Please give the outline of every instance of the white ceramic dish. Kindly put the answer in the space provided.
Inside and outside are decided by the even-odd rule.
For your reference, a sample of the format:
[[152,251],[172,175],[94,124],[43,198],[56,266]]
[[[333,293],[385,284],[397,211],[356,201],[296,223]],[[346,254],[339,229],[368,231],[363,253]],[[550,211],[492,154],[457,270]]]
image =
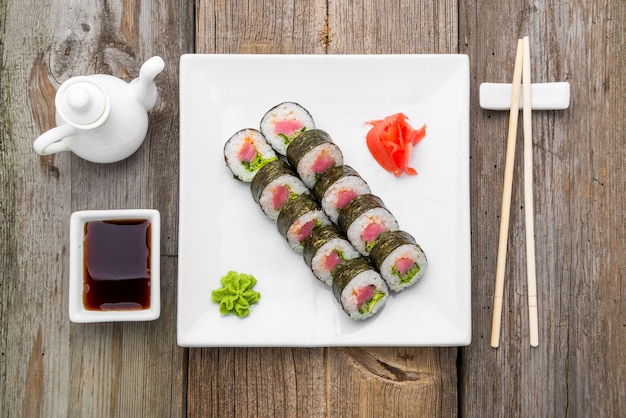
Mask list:
[[[531,108],[534,110],[553,110],[568,109],[570,100],[570,86],[568,82],[552,82],[550,83],[532,83],[530,92],[531,100]],[[481,108],[489,110],[510,110],[512,92],[512,84],[508,83],[481,83],[479,90],[479,104]],[[520,110],[523,106],[523,92],[519,99],[519,104]]]
[[[469,61],[466,55],[183,55],[180,64],[180,105],[181,113],[179,259],[177,337],[180,346],[433,346],[468,345],[471,339],[469,173]],[[351,321],[335,300],[330,288],[315,279],[300,256],[292,251],[251,197],[249,185],[235,180],[223,161],[223,144],[238,129],[257,126],[265,112],[282,101],[297,101],[311,112],[318,128],[326,130],[343,151],[345,163],[355,168],[398,219],[401,228],[413,234],[429,257],[429,269],[420,283],[401,293],[395,294],[380,313],[364,322]],[[396,178],[379,167],[370,155],[365,143],[366,122],[398,112],[406,113],[415,128],[427,123],[427,137],[419,143],[410,161],[420,175]],[[252,274],[259,280],[255,288],[263,296],[246,319],[220,315],[217,305],[211,302],[211,291],[219,287],[219,279],[230,270]]]
[[[72,322],[82,323],[101,322],[146,321],[157,319],[160,315],[160,215],[158,211],[149,209],[122,209],[118,210],[89,210],[73,212],[70,219],[70,272],[69,295],[69,315]],[[138,310],[92,310],[86,309],[83,300],[84,276],[83,270],[84,264],[84,252],[85,222],[111,220],[118,220],[147,219],[150,223],[150,304],[148,309]]]

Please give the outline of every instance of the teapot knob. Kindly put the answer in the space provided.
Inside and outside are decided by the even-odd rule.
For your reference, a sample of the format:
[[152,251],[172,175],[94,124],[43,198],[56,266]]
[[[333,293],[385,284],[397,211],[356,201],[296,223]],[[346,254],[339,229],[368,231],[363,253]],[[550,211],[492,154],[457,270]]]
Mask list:
[[82,112],[87,111],[91,102],[89,92],[83,87],[79,86],[75,86],[67,93],[67,102],[69,106],[78,112]]
[[100,124],[106,120],[110,111],[110,101],[108,95],[102,86],[95,80],[89,77],[79,76],[68,80],[62,85],[57,93],[55,100],[56,107],[59,114],[63,119],[79,128],[88,128]]

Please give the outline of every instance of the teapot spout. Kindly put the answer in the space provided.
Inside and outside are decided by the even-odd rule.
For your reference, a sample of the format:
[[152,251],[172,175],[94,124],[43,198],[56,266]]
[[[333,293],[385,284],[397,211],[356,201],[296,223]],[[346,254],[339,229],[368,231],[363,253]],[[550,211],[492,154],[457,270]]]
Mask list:
[[163,59],[158,56],[154,56],[146,61],[140,68],[139,77],[130,82],[133,88],[137,99],[147,111],[152,110],[156,105],[158,94],[156,84],[154,81],[155,77],[163,70],[165,65]]

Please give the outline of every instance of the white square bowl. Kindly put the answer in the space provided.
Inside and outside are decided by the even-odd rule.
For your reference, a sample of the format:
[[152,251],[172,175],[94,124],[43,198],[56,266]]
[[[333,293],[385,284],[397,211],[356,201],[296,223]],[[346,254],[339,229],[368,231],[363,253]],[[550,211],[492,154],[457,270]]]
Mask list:
[[[156,320],[160,314],[160,215],[157,210],[147,209],[122,209],[118,210],[89,210],[73,212],[70,219],[70,272],[69,295],[69,315],[72,322],[81,323],[104,322],[143,321]],[[150,263],[150,305],[148,309],[138,310],[89,310],[85,308],[83,300],[84,278],[84,226],[86,222],[109,220],[116,220],[145,219],[149,221],[151,226]]]

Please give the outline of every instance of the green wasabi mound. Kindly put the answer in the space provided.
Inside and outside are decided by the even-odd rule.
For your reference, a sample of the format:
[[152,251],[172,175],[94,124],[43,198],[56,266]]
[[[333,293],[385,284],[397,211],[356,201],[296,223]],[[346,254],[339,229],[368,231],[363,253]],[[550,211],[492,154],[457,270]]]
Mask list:
[[212,302],[219,304],[219,309],[221,314],[226,315],[232,313],[236,316],[241,317],[247,317],[250,313],[250,306],[258,302],[260,298],[261,294],[252,289],[258,281],[252,275],[230,271],[220,279],[222,287],[212,291]]

